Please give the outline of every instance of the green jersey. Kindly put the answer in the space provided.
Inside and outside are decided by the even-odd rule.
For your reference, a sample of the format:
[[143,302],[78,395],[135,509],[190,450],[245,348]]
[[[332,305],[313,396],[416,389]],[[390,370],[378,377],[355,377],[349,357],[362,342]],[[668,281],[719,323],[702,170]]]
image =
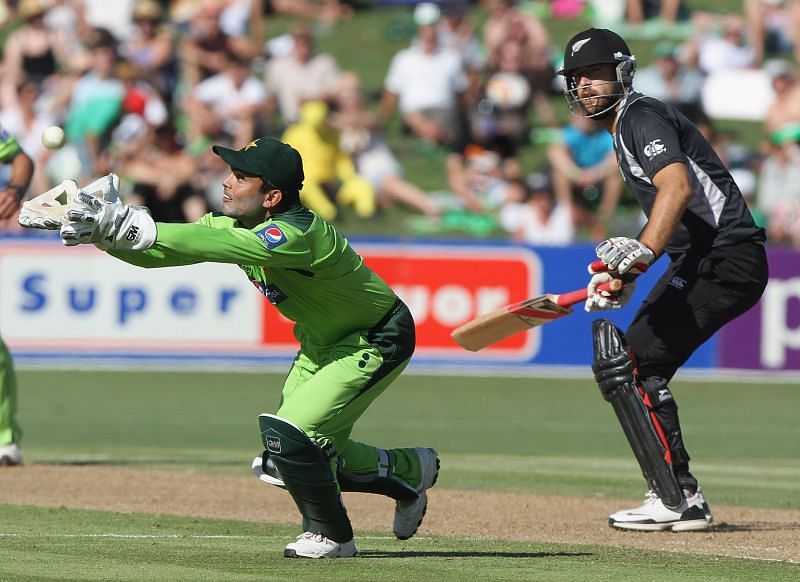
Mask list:
[[10,164],[16,155],[21,152],[21,148],[16,138],[10,134],[0,125],[0,163],[5,164]]
[[328,223],[299,203],[252,229],[241,226],[234,218],[214,213],[206,215],[194,224],[157,223],[158,235],[155,243],[146,251],[132,252],[112,251],[113,255],[129,263],[145,267],[160,267],[210,262],[238,264],[252,282],[285,317],[296,323],[295,332],[298,341],[321,347],[329,345],[354,332],[371,328],[384,317],[397,300],[397,296],[381,278],[370,269],[344,238]]

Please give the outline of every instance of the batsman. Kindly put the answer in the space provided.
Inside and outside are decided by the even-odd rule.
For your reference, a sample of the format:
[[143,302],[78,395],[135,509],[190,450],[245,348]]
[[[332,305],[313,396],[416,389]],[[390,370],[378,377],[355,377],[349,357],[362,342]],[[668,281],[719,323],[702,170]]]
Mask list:
[[[612,135],[619,169],[648,219],[637,237],[615,236],[600,243],[596,250],[600,263],[592,263],[586,311],[620,308],[632,295],[636,276],[660,256],[667,255],[670,263],[647,297],[624,334],[609,321],[601,318],[593,324],[595,378],[604,398],[611,404],[650,488],[642,506],[612,514],[608,524],[620,529],[686,531],[707,529],[713,517],[696,478],[692,473],[670,381],[692,353],[721,327],[756,304],[765,289],[768,277],[764,230],[755,224],[739,189],[719,157],[694,124],[675,108],[633,90],[636,60],[623,39],[611,30],[591,28],[575,34],[564,49],[565,95],[573,115],[595,119]],[[621,294],[610,294],[597,288],[612,278],[621,278],[627,285]]]
[[[440,464],[436,451],[428,447],[383,449],[350,439],[354,423],[407,366],[415,347],[415,325],[408,308],[331,225],[301,204],[299,195],[305,175],[299,152],[282,142],[262,136],[237,151],[216,145],[211,149],[231,167],[222,184],[222,212],[207,214],[193,224],[155,223],[145,208],[126,205],[107,195],[100,197],[79,189],[59,231],[64,245],[92,244],[123,261],[146,268],[211,262],[237,264],[258,290],[286,317],[295,322],[294,333],[301,346],[284,382],[277,412],[260,414],[258,421],[264,451],[253,467],[263,480],[288,490],[302,517],[302,533],[284,549],[285,557],[312,558],[350,557],[356,554],[353,530],[340,494],[341,490],[383,494],[396,500],[394,535],[406,540],[415,534],[427,509],[427,490],[435,484]],[[51,220],[39,226],[52,229]]]

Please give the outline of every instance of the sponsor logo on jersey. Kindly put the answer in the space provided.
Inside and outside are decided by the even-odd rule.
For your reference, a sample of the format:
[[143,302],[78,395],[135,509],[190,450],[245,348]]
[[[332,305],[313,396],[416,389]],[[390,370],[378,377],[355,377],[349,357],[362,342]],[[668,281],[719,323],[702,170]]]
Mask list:
[[674,276],[676,277],[673,277],[669,284],[670,285],[678,289],[682,290],[686,287],[687,283],[688,282],[684,279],[680,277]]
[[658,393],[658,401],[661,402],[669,401],[673,399],[672,395],[670,391],[671,390],[664,388],[666,389],[660,389]]
[[645,155],[651,160],[662,153],[666,151],[666,147],[660,139],[655,139],[648,143],[643,150]]
[[274,249],[287,241],[287,237],[279,227],[275,225],[268,225],[255,234],[264,242],[268,249]]
[[572,45],[571,50],[572,53],[571,56],[575,56],[575,53],[579,52],[582,47],[591,40],[591,38],[587,38],[582,40],[577,41]]

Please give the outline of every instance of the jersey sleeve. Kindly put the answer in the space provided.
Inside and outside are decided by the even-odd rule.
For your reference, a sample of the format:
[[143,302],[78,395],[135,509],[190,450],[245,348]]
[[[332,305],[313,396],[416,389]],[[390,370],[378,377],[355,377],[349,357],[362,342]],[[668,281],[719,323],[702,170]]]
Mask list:
[[252,229],[227,227],[220,228],[204,218],[192,224],[157,223],[158,234],[155,242],[150,248],[140,252],[111,252],[114,256],[129,263],[144,267],[155,267],[176,266],[208,262],[255,266],[301,268],[308,267],[311,260],[310,253],[301,234],[288,226],[268,223]]
[[632,155],[636,163],[650,180],[662,169],[675,162],[685,163],[686,159],[681,147],[677,126],[661,113],[651,108],[640,107],[630,111],[631,115],[625,121],[623,140],[627,155]]
[[0,125],[0,163],[6,164],[11,162],[17,154],[22,150],[16,138],[9,133]]

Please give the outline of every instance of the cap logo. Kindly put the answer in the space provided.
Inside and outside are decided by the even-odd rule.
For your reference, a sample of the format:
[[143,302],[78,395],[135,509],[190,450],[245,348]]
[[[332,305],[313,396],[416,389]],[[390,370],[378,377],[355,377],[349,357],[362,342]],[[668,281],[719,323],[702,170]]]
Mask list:
[[243,147],[243,150],[246,151],[250,149],[251,148],[257,148],[258,146],[258,140],[254,140],[249,143]]
[[571,49],[572,53],[571,56],[575,56],[575,53],[579,52],[582,47],[591,40],[591,38],[587,38],[582,40],[577,41],[572,45]]

